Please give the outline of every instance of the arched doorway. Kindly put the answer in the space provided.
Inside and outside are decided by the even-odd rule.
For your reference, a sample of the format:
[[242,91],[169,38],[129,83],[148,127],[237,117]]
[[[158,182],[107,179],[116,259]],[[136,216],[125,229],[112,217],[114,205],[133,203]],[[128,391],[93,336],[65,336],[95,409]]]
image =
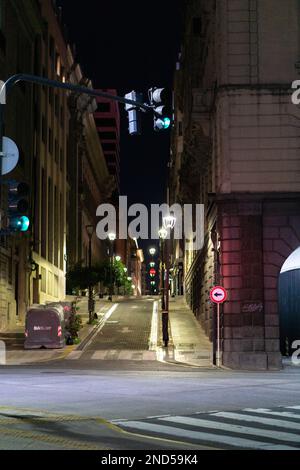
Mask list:
[[300,246],[285,260],[280,272],[278,289],[279,322],[280,320],[280,350],[283,355],[290,355],[293,351],[291,347],[294,340],[300,340]]

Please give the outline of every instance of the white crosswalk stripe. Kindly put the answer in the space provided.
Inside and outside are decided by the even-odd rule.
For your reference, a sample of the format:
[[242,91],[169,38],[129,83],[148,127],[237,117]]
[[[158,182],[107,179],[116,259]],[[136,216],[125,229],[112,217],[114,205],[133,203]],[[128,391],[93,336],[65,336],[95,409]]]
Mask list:
[[[166,416],[147,418],[143,420],[115,420],[114,423],[131,432],[149,433],[151,435],[172,439],[181,439],[186,442],[218,448],[234,448],[272,450],[293,450],[300,449],[300,414],[294,413],[290,411],[293,407],[282,407],[273,409],[258,408],[258,409],[247,408],[233,412],[225,411],[198,413],[188,416]],[[300,407],[293,408],[300,409]]]
[[258,409],[247,408],[243,411],[247,411],[253,413],[257,413],[261,414],[277,416],[282,417],[292,418],[299,419],[300,417],[300,415],[299,414],[291,413],[292,412],[271,411],[267,409],[260,408]]
[[195,418],[187,418],[176,416],[171,418],[169,417],[165,418],[161,418],[162,420],[181,424],[186,424],[195,427],[202,427],[212,429],[218,429],[231,432],[245,434],[262,437],[269,437],[273,439],[278,440],[299,443],[300,437],[295,434],[288,433],[284,432],[280,432],[269,430],[263,430],[259,428],[251,428],[244,426],[216,421],[207,420]]
[[82,359],[86,358],[90,360],[120,360],[143,361],[156,361],[156,352],[152,351],[144,350],[108,350],[86,351],[81,351],[75,350],[70,353],[65,359],[70,360],[75,360]]

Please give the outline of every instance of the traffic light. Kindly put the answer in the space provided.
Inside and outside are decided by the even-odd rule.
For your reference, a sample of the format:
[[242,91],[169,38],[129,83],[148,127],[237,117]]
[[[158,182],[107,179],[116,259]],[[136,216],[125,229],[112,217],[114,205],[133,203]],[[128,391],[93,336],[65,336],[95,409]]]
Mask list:
[[[125,109],[128,113],[129,127],[129,134],[132,135],[140,135],[141,133],[141,111],[139,107],[132,104],[126,103],[125,105]],[[142,93],[134,92],[136,91],[130,91],[132,92],[125,94],[125,99],[131,100],[135,101],[139,103],[143,103],[143,97]]]
[[170,96],[166,88],[161,88],[153,87],[148,90],[150,104],[153,108],[154,118],[154,130],[158,131],[166,129],[170,127],[171,121],[170,114],[171,116],[170,100]]
[[23,232],[27,231],[30,225],[30,220],[28,216],[29,208],[29,186],[24,182],[9,181],[8,184],[8,229],[11,231],[19,232]]

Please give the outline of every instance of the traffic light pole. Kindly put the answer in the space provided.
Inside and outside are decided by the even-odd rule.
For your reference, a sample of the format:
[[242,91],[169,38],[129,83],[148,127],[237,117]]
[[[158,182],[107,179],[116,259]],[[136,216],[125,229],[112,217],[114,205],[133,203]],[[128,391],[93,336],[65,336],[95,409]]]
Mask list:
[[13,86],[19,82],[27,82],[65,90],[97,97],[103,97],[113,101],[115,101],[126,104],[130,104],[145,112],[149,111],[153,111],[153,106],[143,103],[138,102],[133,100],[114,95],[104,92],[97,91],[89,88],[62,82],[28,74],[16,74],[7,79],[0,88],[0,170],[2,166],[3,150],[3,131],[4,109],[6,97]]

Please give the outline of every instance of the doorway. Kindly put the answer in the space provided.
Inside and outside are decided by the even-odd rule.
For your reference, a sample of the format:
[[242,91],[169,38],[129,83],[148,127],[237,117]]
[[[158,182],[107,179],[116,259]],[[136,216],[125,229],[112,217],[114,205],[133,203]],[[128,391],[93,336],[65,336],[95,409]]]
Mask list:
[[289,356],[293,353],[294,349],[292,345],[295,340],[300,340],[300,246],[287,258],[281,269],[279,277],[278,292],[279,321],[280,327],[280,348],[282,355]]

